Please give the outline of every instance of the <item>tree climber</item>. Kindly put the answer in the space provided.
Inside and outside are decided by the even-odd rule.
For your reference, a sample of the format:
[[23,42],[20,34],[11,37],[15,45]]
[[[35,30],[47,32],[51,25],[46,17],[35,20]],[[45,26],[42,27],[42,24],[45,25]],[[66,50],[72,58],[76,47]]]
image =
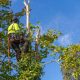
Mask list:
[[20,29],[18,24],[19,20],[16,18],[15,17],[12,21],[12,23],[8,28],[8,38],[10,39],[10,43],[11,47],[15,50],[16,54],[16,59],[19,60],[21,53],[20,46],[19,48],[20,40]]
[[25,38],[25,35],[20,31],[19,24],[18,26],[19,20],[16,18],[15,17],[12,21],[12,23],[8,28],[8,37],[10,41],[10,43],[13,49],[15,50],[16,54],[16,59],[19,61],[21,53],[20,46],[19,48],[20,44],[22,44],[22,51],[25,53],[27,53],[29,49],[29,39],[28,41],[26,36]]

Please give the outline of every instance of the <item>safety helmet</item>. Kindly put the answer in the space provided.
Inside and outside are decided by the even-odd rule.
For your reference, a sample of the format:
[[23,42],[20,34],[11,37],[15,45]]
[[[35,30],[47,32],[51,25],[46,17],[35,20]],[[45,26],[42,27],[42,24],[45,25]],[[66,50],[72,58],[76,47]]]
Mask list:
[[19,21],[17,17],[14,17],[12,20],[12,22],[18,23]]

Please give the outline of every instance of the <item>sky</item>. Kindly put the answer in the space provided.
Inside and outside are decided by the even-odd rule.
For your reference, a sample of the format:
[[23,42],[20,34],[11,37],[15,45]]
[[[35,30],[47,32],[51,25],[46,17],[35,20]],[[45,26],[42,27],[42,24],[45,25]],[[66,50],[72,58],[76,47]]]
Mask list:
[[[30,22],[35,25],[36,25],[38,21],[40,21],[41,31],[43,33],[49,29],[49,28],[51,29],[55,29],[62,32],[62,34],[59,38],[56,43],[57,45],[68,46],[68,45],[80,43],[80,34],[79,36],[80,32],[80,0],[31,0],[30,2],[30,6],[32,10],[31,9],[30,18]],[[42,80],[63,80],[62,78],[62,74],[60,69],[60,65],[56,63],[53,63],[46,65],[44,69],[45,74],[42,78]],[[18,12],[19,11],[24,7],[23,0],[11,0],[13,1],[12,5],[13,3],[12,9],[13,7],[14,12]],[[21,20],[25,25],[26,20],[25,22],[25,17],[24,16]],[[45,61],[49,61],[52,60],[49,56]]]

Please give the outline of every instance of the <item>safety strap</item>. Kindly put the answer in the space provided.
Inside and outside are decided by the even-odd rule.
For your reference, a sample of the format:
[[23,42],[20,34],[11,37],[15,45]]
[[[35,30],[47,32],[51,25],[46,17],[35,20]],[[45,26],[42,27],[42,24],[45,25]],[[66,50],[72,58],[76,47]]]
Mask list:
[[10,34],[8,34],[8,64],[10,64]]

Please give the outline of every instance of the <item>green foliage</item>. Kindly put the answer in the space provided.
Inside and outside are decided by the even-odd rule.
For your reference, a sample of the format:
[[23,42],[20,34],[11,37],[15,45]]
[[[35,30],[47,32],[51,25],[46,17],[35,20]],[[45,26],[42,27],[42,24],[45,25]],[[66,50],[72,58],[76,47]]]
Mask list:
[[0,6],[5,7],[9,6],[10,4],[10,0],[0,0]]
[[[22,79],[29,80],[40,80],[40,78],[43,73],[43,66],[41,66],[42,60],[45,58],[47,58],[47,56],[50,52],[51,51],[50,48],[52,45],[52,44],[54,41],[55,40],[58,38],[59,34],[57,33],[53,34],[54,31],[50,31],[50,29],[46,34],[45,32],[45,36],[43,35],[40,37],[38,46],[39,48],[38,49],[38,53],[34,50],[35,46],[35,44],[33,45],[31,45],[31,47],[28,53],[24,54],[23,52],[22,57],[18,64],[19,66],[19,74],[17,79],[20,80],[24,80]],[[35,39],[34,37],[34,39],[30,38],[32,39],[31,43],[33,43]],[[51,39],[46,38],[48,37]],[[35,34],[31,35],[34,36],[34,35]],[[46,44],[45,42],[46,40]]]
[[22,54],[22,57],[20,61],[19,62],[19,75],[18,80],[24,80],[22,79],[29,80],[38,80],[42,74],[42,66],[41,66],[39,61],[37,61],[35,57],[35,53],[33,51],[32,53]]
[[72,77],[76,80],[80,80],[78,79],[80,76],[80,45],[72,45],[68,47],[63,50],[63,55],[60,56],[60,58],[62,61],[61,65],[64,76],[64,80],[71,80],[72,78]]

